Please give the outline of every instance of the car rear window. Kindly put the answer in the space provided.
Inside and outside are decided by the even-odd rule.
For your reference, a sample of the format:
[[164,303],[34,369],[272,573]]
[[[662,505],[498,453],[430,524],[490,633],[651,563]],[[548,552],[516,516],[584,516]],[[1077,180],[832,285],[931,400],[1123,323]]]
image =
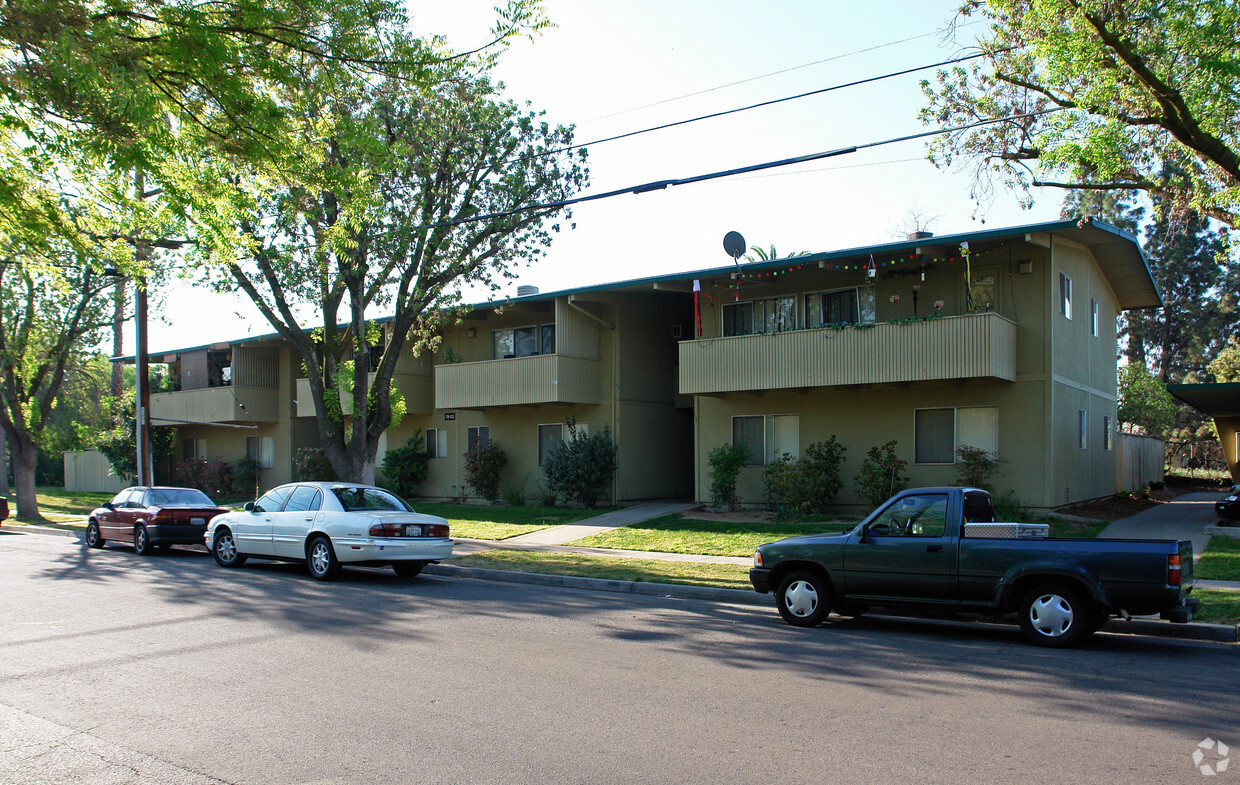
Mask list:
[[381,489],[366,487],[336,487],[331,489],[345,511],[412,511],[408,504],[395,495]]
[[212,500],[201,491],[193,489],[181,489],[157,488],[148,492],[147,501],[148,506],[169,507],[212,507],[216,506]]

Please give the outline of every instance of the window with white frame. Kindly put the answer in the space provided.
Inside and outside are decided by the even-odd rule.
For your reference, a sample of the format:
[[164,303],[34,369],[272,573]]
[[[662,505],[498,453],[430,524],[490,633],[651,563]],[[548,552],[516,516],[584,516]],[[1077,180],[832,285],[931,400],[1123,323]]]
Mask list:
[[246,437],[246,451],[247,457],[257,462],[259,469],[274,469],[274,437],[270,436]]
[[479,448],[487,445],[490,441],[489,430],[489,426],[469,426],[467,429],[467,451],[472,452]]
[[[539,424],[538,429],[538,463],[541,467],[547,455],[569,437],[569,430],[566,423]],[[584,422],[575,422],[576,432],[582,436],[588,435],[588,424]]]
[[1079,448],[1083,450],[1087,449],[1087,411],[1083,409],[1078,410],[1079,432]]
[[1113,433],[1112,416],[1103,415],[1103,449],[1106,451],[1113,451]]
[[952,464],[956,462],[959,447],[968,446],[994,453],[998,451],[998,408],[991,406],[979,407],[952,407],[915,410],[915,463],[920,464]]
[[733,445],[745,445],[749,450],[750,456],[745,465],[757,466],[769,464],[785,453],[798,458],[800,454],[799,421],[799,414],[783,414],[781,415],[746,415],[733,417]]
[[744,465],[759,466],[765,464],[766,447],[765,418],[762,414],[748,416],[733,416],[732,421],[732,445],[737,446],[743,445],[749,449],[749,456]]
[[1060,284],[1060,311],[1061,315],[1070,320],[1072,319],[1072,280],[1067,274],[1061,271],[1059,274]]
[[493,359],[505,359],[555,353],[555,324],[543,324],[501,329],[492,331]]
[[805,296],[805,327],[812,328],[840,324],[872,323],[875,319],[874,292],[872,287],[862,287],[810,293]]
[[1091,331],[1093,337],[1098,337],[1100,333],[1099,302],[1095,299],[1091,297]]
[[447,443],[448,431],[444,428],[429,428],[426,432],[426,452],[429,458],[446,458],[448,454]]
[[796,299],[794,294],[776,297],[724,304],[721,310],[723,319],[722,334],[726,336],[781,332],[796,329]]

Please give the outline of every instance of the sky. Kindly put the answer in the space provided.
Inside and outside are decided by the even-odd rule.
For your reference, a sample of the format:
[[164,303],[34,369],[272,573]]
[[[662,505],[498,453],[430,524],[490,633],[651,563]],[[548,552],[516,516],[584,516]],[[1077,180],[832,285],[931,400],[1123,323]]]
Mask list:
[[[960,57],[984,25],[959,27],[953,41],[943,38],[960,0],[907,0],[854,3],[816,0],[546,0],[545,9],[556,27],[510,45],[494,72],[507,98],[544,111],[549,122],[576,126],[576,141],[584,142]],[[636,195],[625,195],[573,207],[573,228],[559,232],[544,259],[522,269],[501,294],[515,294],[517,284],[537,285],[543,292],[717,266],[729,262],[722,239],[730,231],[740,231],[749,246],[776,247],[781,257],[798,251],[821,252],[895,241],[916,227],[946,235],[1058,219],[1063,191],[1036,192],[1033,210],[1021,210],[1015,194],[997,187],[993,201],[979,205],[970,198],[971,171],[938,170],[926,160],[926,139],[874,147],[835,158]],[[928,130],[917,117],[925,102],[919,82],[935,74],[930,70],[589,147],[590,186],[582,195],[882,141]],[[188,286],[170,289],[153,309],[149,335],[152,352],[273,332],[243,296],[214,295]],[[496,0],[408,0],[411,23],[417,34],[443,34],[454,49],[472,49],[487,40]]]

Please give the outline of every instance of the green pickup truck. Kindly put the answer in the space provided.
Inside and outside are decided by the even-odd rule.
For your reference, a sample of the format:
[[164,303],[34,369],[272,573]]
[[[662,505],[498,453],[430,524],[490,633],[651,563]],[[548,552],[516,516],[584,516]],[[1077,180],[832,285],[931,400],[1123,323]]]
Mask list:
[[995,522],[990,496],[983,489],[948,487],[912,489],[895,495],[849,532],[793,537],[758,547],[749,579],[759,593],[774,592],[779,613],[793,626],[815,626],[832,611],[854,617],[874,606],[926,614],[969,613],[997,616],[1015,613],[1025,637],[1035,644],[1056,647],[1074,646],[1105,624],[1109,617],[1157,614],[1176,623],[1191,621],[1197,602],[1192,597],[1192,545],[1189,541],[1047,538],[1046,525]]

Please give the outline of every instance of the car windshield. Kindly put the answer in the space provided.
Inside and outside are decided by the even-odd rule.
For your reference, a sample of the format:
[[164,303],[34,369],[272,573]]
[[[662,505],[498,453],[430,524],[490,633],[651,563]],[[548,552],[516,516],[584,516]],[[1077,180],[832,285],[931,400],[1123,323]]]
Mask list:
[[157,488],[152,490],[148,493],[147,502],[148,506],[157,507],[216,507],[213,501],[202,492],[194,489]]
[[331,489],[345,511],[412,511],[411,507],[397,496],[381,489],[369,487],[336,487]]

